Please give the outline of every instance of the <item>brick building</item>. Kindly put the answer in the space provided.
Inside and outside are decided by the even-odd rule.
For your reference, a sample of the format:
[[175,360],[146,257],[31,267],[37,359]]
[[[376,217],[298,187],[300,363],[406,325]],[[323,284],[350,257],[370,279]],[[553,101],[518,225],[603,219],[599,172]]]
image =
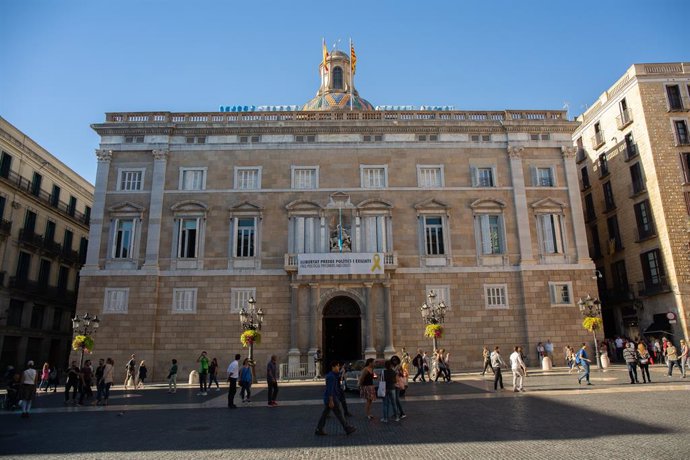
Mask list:
[[[224,361],[241,349],[238,311],[251,295],[266,314],[261,343],[255,351],[261,374],[268,356],[276,353],[292,374],[313,372],[312,354],[321,347],[327,360],[390,356],[404,348],[429,347],[419,309],[431,289],[449,306],[441,345],[451,351],[455,369],[480,365],[482,345],[525,346],[534,363],[536,343],[550,338],[559,348],[592,337],[582,329],[576,298],[597,293],[581,210],[572,134],[578,124],[567,120],[564,111],[465,111],[442,108],[375,108],[351,88],[349,56],[337,51],[329,56],[317,96],[296,111],[289,107],[227,108],[211,113],[110,113],[92,128],[101,136],[89,252],[82,274],[79,309],[104,315],[97,341],[97,352],[122,362],[133,352],[153,365],[154,378],[163,378],[170,358],[179,359],[182,373],[193,369],[200,349]],[[350,254],[352,264],[372,260],[384,270],[343,272],[340,267],[325,264],[315,271],[308,263],[339,257]]]
[[591,255],[596,265],[603,305],[603,317],[607,335],[624,334],[634,338],[646,332],[651,335],[672,334],[676,339],[688,337],[690,262],[690,138],[688,132],[690,100],[690,63],[635,64],[584,113],[578,119],[581,123],[573,138],[578,148],[577,160]]

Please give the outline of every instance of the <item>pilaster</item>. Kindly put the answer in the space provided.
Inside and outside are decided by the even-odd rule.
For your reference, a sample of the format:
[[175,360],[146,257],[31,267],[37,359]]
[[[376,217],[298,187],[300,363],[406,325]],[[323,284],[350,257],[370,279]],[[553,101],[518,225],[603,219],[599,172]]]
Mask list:
[[168,151],[162,150],[153,150],[153,175],[150,200],[150,208],[148,226],[146,249],[146,255],[143,269],[158,270],[159,266],[158,263],[160,247],[160,238],[162,218],[162,209]]
[[524,147],[520,146],[510,146],[506,149],[510,159],[511,180],[513,188],[518,235],[520,254],[520,262],[522,265],[535,263],[532,252],[532,242],[530,230],[530,223],[526,195],[523,165],[521,157]]
[[86,260],[83,270],[100,270],[99,262],[102,238],[106,193],[110,166],[112,158],[112,150],[97,149],[95,152],[97,157],[97,167],[93,206],[89,226],[89,241]]
[[394,355],[396,351],[393,344],[392,321],[392,311],[390,290],[391,284],[388,282],[383,283],[384,293],[384,345],[385,343],[384,351],[384,355],[387,359]]
[[590,261],[587,242],[586,229],[584,222],[583,212],[579,188],[579,184],[575,160],[577,148],[573,146],[562,146],[562,153],[568,190],[569,202],[571,210],[571,216],[575,238],[575,244],[578,263],[584,263]]
[[376,351],[373,340],[374,322],[375,324],[374,315],[374,309],[371,300],[371,289],[374,283],[363,283],[364,289],[366,308],[365,314],[366,314],[364,323],[365,341],[365,352],[364,350],[365,359],[372,358],[376,358]]

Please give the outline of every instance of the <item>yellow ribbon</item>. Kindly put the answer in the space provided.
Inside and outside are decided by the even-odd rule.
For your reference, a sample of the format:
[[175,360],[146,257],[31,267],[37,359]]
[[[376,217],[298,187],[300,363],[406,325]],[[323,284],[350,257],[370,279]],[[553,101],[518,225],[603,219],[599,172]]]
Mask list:
[[378,267],[379,270],[383,270],[383,269],[380,264],[381,260],[380,254],[376,253],[373,258],[373,265],[371,269],[371,272],[375,272]]

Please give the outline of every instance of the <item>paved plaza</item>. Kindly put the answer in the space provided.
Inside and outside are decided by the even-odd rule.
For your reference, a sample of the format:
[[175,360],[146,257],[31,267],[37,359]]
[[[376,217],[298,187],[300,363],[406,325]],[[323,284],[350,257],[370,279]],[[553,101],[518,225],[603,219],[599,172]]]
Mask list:
[[227,409],[227,385],[219,392],[212,390],[207,397],[196,396],[197,389],[184,386],[171,396],[163,386],[155,385],[142,390],[125,392],[120,385],[111,393],[111,404],[108,408],[64,406],[62,388],[57,393],[39,394],[30,419],[21,419],[18,412],[0,412],[0,456],[12,458],[223,458],[250,459],[363,458],[369,459],[404,458],[565,458],[690,459],[690,379],[667,378],[665,366],[652,368],[652,384],[629,385],[627,371],[620,365],[603,372],[592,371],[592,386],[578,386],[576,377],[559,368],[547,373],[534,371],[526,378],[526,393],[512,393],[509,371],[505,373],[506,392],[493,392],[492,378],[475,373],[455,374],[453,383],[411,383],[403,404],[408,417],[400,422],[380,423],[381,402],[373,406],[374,422],[366,419],[362,402],[354,393],[347,396],[354,417],[349,420],[358,430],[347,437],[333,416],[326,422],[327,437],[314,437],[314,429],[322,408],[323,382],[281,382],[276,409],[267,407],[265,385],[255,384],[252,406]]

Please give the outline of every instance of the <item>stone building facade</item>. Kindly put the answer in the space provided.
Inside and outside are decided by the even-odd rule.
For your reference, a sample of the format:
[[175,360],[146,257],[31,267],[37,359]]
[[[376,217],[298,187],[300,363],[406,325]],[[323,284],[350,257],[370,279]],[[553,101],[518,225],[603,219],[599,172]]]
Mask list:
[[[337,51],[328,57],[330,76],[323,76],[318,95],[301,110],[198,113],[110,113],[92,128],[101,136],[89,252],[82,274],[79,308],[104,315],[97,343],[98,355],[110,355],[120,363],[133,352],[153,365],[154,378],[162,378],[172,357],[181,362],[181,372],[192,370],[201,349],[224,362],[241,349],[238,312],[252,295],[265,313],[262,342],[254,348],[260,375],[268,356],[275,353],[293,376],[313,373],[313,355],[319,347],[327,360],[390,356],[403,348],[430,348],[419,309],[431,289],[449,306],[440,344],[452,353],[454,369],[480,365],[482,345],[524,345],[534,364],[536,343],[549,338],[559,347],[588,339],[575,301],[596,290],[582,216],[572,136],[576,126],[563,111],[376,110],[350,88],[349,57]],[[383,272],[338,273],[338,269],[308,270],[306,259],[322,260],[335,255],[382,264]]]
[[0,252],[2,259],[0,266],[0,369],[4,370],[9,364],[21,369],[30,358],[40,367],[46,361],[62,369],[66,368],[72,333],[70,318],[74,315],[77,302],[78,272],[86,257],[90,216],[94,189],[92,185],[0,116]]
[[577,160],[591,255],[597,267],[602,298],[604,323],[607,335],[624,334],[630,336],[672,334],[675,339],[688,338],[688,324],[690,285],[690,140],[688,132],[690,100],[690,62],[635,64],[584,113],[577,119],[582,123],[572,137],[578,149]]

